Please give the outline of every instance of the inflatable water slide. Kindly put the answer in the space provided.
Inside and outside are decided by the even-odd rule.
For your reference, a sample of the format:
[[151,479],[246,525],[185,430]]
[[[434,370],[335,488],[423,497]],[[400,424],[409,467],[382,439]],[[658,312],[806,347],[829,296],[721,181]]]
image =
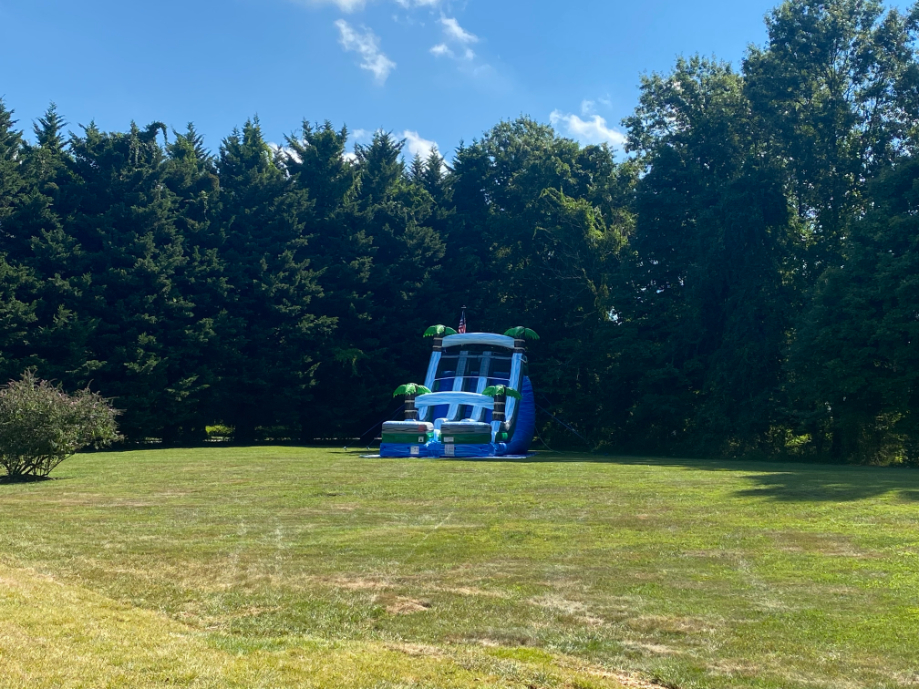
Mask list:
[[[438,324],[428,329],[424,334],[433,338],[433,346],[424,385],[411,383],[398,387],[393,396],[405,395],[405,420],[384,422],[380,457],[501,457],[526,456],[535,432],[535,400],[527,369],[526,341],[539,338],[532,330],[519,326],[502,334],[479,332],[459,332]],[[464,330],[465,317],[459,330]]]

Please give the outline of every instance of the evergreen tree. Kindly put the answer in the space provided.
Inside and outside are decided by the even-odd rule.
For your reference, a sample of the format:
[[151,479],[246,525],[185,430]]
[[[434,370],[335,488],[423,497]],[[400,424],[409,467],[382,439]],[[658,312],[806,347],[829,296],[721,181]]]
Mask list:
[[258,428],[279,425],[288,429],[300,422],[300,410],[309,399],[321,345],[333,322],[327,317],[316,313],[314,301],[323,295],[307,253],[309,236],[304,233],[313,210],[307,194],[280,168],[262,134],[256,119],[223,140],[217,164],[221,184],[219,216],[223,237],[221,257],[228,285],[227,322],[218,334],[227,355],[223,361],[219,388],[222,419],[235,427],[237,441],[252,442]]
[[192,305],[179,290],[174,277],[186,262],[182,239],[175,226],[176,198],[165,184],[165,155],[156,138],[166,130],[162,124],[156,122],[141,130],[133,124],[127,133],[104,133],[92,124],[69,140],[73,186],[66,195],[64,227],[77,249],[66,277],[77,289],[76,313],[91,329],[86,342],[87,353],[81,366],[72,372],[72,385],[93,384],[125,411],[121,428],[129,439],[163,435],[164,428],[183,416],[188,387],[194,384],[196,373],[187,369],[183,361],[192,346],[187,336],[194,319]]
[[166,147],[167,159],[165,163],[164,183],[175,196],[176,202],[174,222],[178,233],[182,237],[185,260],[177,269],[173,279],[177,289],[190,305],[192,317],[182,334],[183,350],[177,361],[187,373],[181,380],[182,407],[181,412],[173,414],[163,426],[162,436],[167,442],[200,440],[204,435],[206,425],[218,418],[219,409],[216,397],[222,361],[228,355],[216,333],[223,330],[230,318],[227,309],[228,289],[219,251],[223,240],[215,215],[219,197],[219,183],[215,161],[205,148],[202,138],[190,122],[184,133],[174,132],[174,138]]
[[359,397],[368,405],[364,413],[356,415],[363,424],[371,424],[388,405],[393,382],[410,377],[427,354],[429,345],[418,336],[441,311],[438,277],[444,252],[444,240],[432,227],[434,204],[429,194],[410,180],[401,157],[404,143],[383,132],[377,132],[370,145],[356,147],[358,183],[356,198],[356,219],[364,236],[372,242],[373,258],[367,278],[369,301],[368,317],[353,332],[358,335],[360,367]]
[[35,319],[34,308],[29,296],[36,286],[34,275],[17,261],[16,257],[23,240],[17,217],[22,215],[22,207],[28,203],[28,185],[23,173],[23,144],[22,133],[16,129],[12,111],[6,108],[4,101],[0,98],[0,376],[7,380],[18,376],[24,368],[35,363],[31,353],[30,329]]
[[321,274],[319,279],[323,289],[322,311],[336,327],[330,336],[323,344],[313,397],[322,403],[301,407],[301,437],[305,440],[335,436],[350,436],[363,430],[367,425],[357,428],[368,416],[380,414],[379,409],[372,409],[373,402],[353,393],[361,388],[369,358],[364,346],[373,307],[369,283],[373,262],[373,241],[367,234],[356,201],[357,170],[345,156],[348,133],[346,127],[337,132],[329,122],[315,126],[304,121],[300,133],[288,136],[285,166],[296,186],[307,192],[314,205],[307,229],[315,238],[310,249],[311,262]]

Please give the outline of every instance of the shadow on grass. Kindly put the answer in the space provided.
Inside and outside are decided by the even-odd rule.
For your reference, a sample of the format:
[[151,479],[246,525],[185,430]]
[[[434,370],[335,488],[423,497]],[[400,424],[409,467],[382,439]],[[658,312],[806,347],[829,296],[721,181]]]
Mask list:
[[902,500],[919,501],[919,473],[889,468],[867,467],[835,468],[821,466],[799,471],[784,471],[747,477],[755,486],[738,492],[737,496],[767,498],[772,500],[786,502],[812,502],[816,501],[835,502],[850,502],[890,494],[897,494]]
[[[543,451],[523,458],[445,458],[417,461],[530,463],[594,463],[673,468],[708,471],[753,472],[741,478],[752,483],[751,487],[734,492],[737,497],[752,497],[784,502],[848,502],[872,498],[888,494],[895,494],[902,500],[919,502],[919,471],[902,467],[880,467],[807,463],[794,463],[776,460],[747,460],[620,456],[586,453]],[[367,453],[366,449],[358,451],[349,448],[343,452],[358,454]]]
[[54,478],[49,476],[16,476],[4,475],[0,477],[0,485],[14,485],[32,483],[36,483],[54,480]]

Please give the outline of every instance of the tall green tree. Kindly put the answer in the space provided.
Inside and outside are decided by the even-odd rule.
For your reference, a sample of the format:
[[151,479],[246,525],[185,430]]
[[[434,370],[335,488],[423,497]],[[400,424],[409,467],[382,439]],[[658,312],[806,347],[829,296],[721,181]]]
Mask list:
[[814,451],[840,461],[888,461],[892,459],[919,462],[919,281],[919,163],[910,157],[880,175],[867,191],[868,212],[848,227],[846,252],[850,257],[843,265],[830,267],[820,277],[791,352],[792,387],[804,430],[814,437]]
[[358,434],[379,417],[380,411],[391,404],[389,393],[393,383],[416,374],[418,365],[426,359],[429,345],[419,337],[431,320],[440,315],[442,308],[439,277],[445,249],[444,239],[432,226],[435,216],[434,200],[424,188],[413,182],[402,159],[404,142],[385,132],[376,132],[370,144],[356,146],[355,170],[358,176],[355,203],[356,220],[364,236],[372,242],[372,262],[367,278],[367,288],[370,299],[367,319],[352,331],[361,354],[358,368],[360,397],[368,406],[356,416],[362,422]]
[[636,196],[636,225],[619,290],[612,302],[621,345],[631,366],[623,380],[623,393],[632,397],[627,434],[647,448],[668,446],[679,451],[730,452],[763,445],[776,421],[774,400],[782,383],[782,351],[793,310],[793,294],[787,289],[795,238],[780,174],[763,155],[765,145],[755,136],[749,100],[744,95],[743,78],[725,64],[699,58],[679,59],[672,73],[645,77],[637,113],[628,119],[629,145],[645,168]]
[[611,353],[602,333],[608,322],[606,306],[610,276],[618,269],[619,254],[629,230],[630,214],[620,212],[628,206],[633,176],[629,166],[616,165],[608,147],[581,147],[573,141],[558,137],[552,129],[525,118],[497,125],[480,140],[458,150],[449,182],[456,213],[450,224],[446,259],[448,290],[460,295],[477,327],[502,331],[515,322],[528,322],[542,334],[532,372],[540,382],[540,394],[548,396],[557,412],[597,439],[610,419],[609,407],[614,398],[602,377]]
[[202,137],[190,123],[184,133],[174,132],[173,138],[167,145],[164,166],[164,183],[175,197],[174,223],[183,243],[184,262],[177,267],[173,280],[176,288],[190,306],[192,318],[185,324],[181,340],[182,352],[176,352],[175,363],[183,368],[186,374],[175,389],[181,393],[181,409],[171,414],[162,431],[164,440],[175,442],[197,441],[203,438],[207,424],[219,418],[218,386],[222,362],[227,355],[226,346],[218,336],[231,319],[227,309],[228,288],[225,270],[220,254],[223,238],[216,216],[219,202],[219,180],[214,157],[206,150]]
[[127,133],[105,133],[92,124],[70,139],[72,182],[61,207],[65,228],[76,250],[66,277],[77,289],[76,311],[89,328],[84,362],[70,374],[79,386],[91,383],[124,410],[122,430],[130,439],[164,435],[164,430],[183,417],[188,390],[197,378],[184,361],[195,342],[189,335],[195,319],[193,307],[175,279],[187,262],[182,238],[175,225],[177,199],[165,183],[165,153],[158,140],[166,128],[158,122],[141,129],[133,124]]
[[[324,342],[317,369],[314,398],[323,402],[302,407],[301,436],[303,440],[355,434],[363,430],[352,428],[360,425],[369,412],[371,402],[353,391],[361,389],[369,359],[365,340],[373,308],[369,283],[373,262],[373,240],[368,235],[357,206],[357,170],[345,154],[348,138],[348,129],[335,130],[329,122],[315,125],[304,121],[300,131],[286,138],[285,167],[296,185],[307,193],[313,204],[307,231],[316,238],[310,249],[311,262],[321,274],[319,279],[323,289],[322,311],[334,325],[334,330]],[[346,408],[351,409],[346,415],[339,411]]]
[[878,0],[786,0],[767,16],[768,41],[763,48],[752,47],[744,62],[745,90],[756,116],[752,124],[767,135],[773,156],[787,169],[789,188],[801,225],[811,238],[811,249],[802,267],[813,280],[827,265],[840,257],[842,233],[850,218],[862,209],[865,180],[891,163],[914,139],[919,113],[917,98],[919,79],[915,51],[919,14],[916,7],[905,14],[895,9],[885,11]]
[[220,253],[228,286],[227,321],[219,334],[226,352],[219,383],[219,401],[223,420],[236,428],[236,439],[247,443],[256,438],[257,428],[278,425],[293,427],[300,421],[300,409],[309,401],[322,340],[328,333],[333,321],[316,310],[323,293],[308,253],[311,239],[306,230],[313,210],[307,193],[287,175],[263,137],[258,121],[253,120],[224,140],[216,163],[221,185],[218,216],[223,238]]
[[16,129],[12,111],[6,108],[4,101],[0,98],[0,376],[5,376],[7,380],[20,374],[24,367],[34,363],[31,356],[30,329],[36,318],[29,294],[36,288],[35,275],[18,261],[24,241],[21,225],[24,207],[28,206],[29,188],[23,169],[24,144],[21,131]]

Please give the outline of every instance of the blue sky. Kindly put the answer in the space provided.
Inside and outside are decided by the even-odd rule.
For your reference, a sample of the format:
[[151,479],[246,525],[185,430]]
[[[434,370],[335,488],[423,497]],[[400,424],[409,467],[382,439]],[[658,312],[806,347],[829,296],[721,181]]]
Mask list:
[[453,0],[161,0],[157,3],[104,0],[0,0],[0,94],[26,128],[53,99],[73,130],[93,119],[105,130],[125,130],[132,120],[142,125],[158,119],[179,130],[193,120],[213,151],[233,128],[257,113],[267,139],[279,143],[305,119],[347,125],[360,142],[378,127],[407,138],[409,150],[423,152],[434,142],[448,158],[461,140],[470,141],[501,120],[524,114],[555,125],[559,132],[586,143],[621,142],[620,121],[634,109],[641,72],[667,71],[678,55],[700,53],[739,63],[748,45],[765,41],[764,16],[779,0],[646,0],[642,2]]

